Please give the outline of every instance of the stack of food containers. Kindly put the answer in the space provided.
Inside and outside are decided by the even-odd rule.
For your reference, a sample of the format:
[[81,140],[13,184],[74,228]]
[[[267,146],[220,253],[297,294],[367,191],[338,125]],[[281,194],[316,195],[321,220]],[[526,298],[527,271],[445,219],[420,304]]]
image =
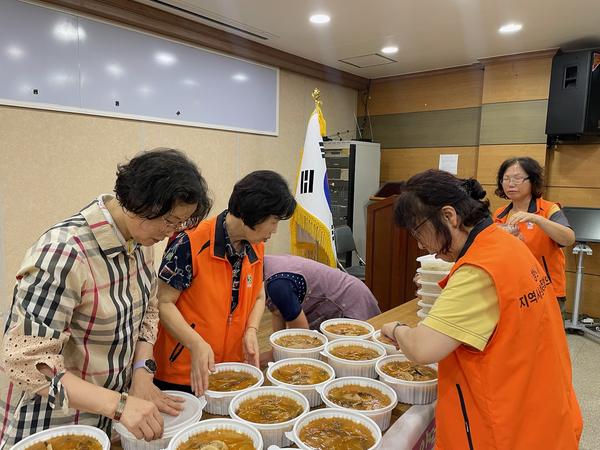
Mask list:
[[417,258],[417,262],[421,265],[417,270],[417,284],[419,288],[417,295],[419,299],[418,306],[421,308],[417,311],[417,315],[422,319],[424,319],[440,294],[442,289],[439,287],[438,283],[447,276],[451,269],[453,264],[437,258],[433,255],[425,255]]

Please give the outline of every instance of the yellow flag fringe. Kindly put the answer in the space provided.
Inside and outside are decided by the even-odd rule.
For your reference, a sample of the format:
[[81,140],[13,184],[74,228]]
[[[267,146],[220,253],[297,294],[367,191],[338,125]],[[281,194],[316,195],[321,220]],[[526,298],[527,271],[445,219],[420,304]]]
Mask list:
[[[294,213],[290,220],[291,236],[291,244],[292,254],[312,259],[336,268],[337,259],[330,244],[331,230],[322,222],[313,215],[304,209],[301,205],[297,205]],[[304,241],[298,235],[299,228],[306,232],[314,242]]]

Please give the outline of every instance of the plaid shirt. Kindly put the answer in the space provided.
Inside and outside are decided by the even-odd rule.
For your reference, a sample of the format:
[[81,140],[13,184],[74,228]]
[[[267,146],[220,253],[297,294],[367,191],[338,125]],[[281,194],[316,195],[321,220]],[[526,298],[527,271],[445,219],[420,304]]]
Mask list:
[[[79,213],[49,229],[29,250],[17,275],[12,304],[6,325],[0,358],[3,368],[0,379],[0,448],[5,448],[38,431],[54,426],[70,424],[89,424],[110,433],[111,422],[108,418],[69,408],[67,396],[60,380],[66,369],[94,385],[117,391],[127,390],[131,380],[132,362],[137,341],[155,342],[158,319],[155,273],[152,248],[125,242],[115,225],[102,200],[108,200],[108,195],[94,201]],[[55,371],[54,379],[48,379],[34,368],[39,363],[45,363]],[[50,396],[44,397],[34,393],[49,386]]]

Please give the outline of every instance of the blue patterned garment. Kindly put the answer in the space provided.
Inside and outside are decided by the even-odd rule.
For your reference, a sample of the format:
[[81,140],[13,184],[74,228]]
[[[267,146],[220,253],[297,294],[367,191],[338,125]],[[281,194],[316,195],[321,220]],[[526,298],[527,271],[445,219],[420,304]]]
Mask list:
[[289,322],[296,319],[302,310],[302,304],[306,295],[307,288],[306,281],[303,276],[295,273],[285,272],[280,272],[273,275],[265,282],[267,298],[267,306],[271,312],[277,308],[284,319]]

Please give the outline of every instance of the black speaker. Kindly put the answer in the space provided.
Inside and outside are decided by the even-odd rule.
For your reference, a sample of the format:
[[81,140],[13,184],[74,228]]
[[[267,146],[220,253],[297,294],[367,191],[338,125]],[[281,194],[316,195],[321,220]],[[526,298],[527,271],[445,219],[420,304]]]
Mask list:
[[554,136],[600,135],[600,50],[585,50],[565,53],[559,53],[553,57],[546,125],[546,135]]

